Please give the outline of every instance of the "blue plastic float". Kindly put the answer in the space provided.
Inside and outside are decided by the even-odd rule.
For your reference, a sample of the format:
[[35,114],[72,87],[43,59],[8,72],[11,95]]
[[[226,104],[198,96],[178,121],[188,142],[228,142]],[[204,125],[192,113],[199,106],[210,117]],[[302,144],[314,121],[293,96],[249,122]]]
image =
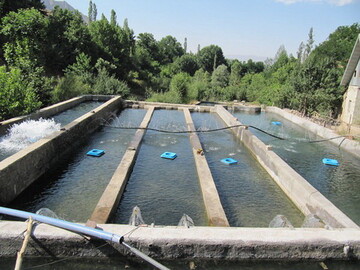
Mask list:
[[230,158],[224,158],[226,159],[221,159],[221,162],[226,163],[224,164],[232,165],[237,163],[237,160]]
[[87,154],[89,156],[99,157],[102,156],[105,152],[104,150],[94,149],[92,151],[91,149],[88,153],[87,151]]
[[327,165],[338,166],[339,166],[339,162],[336,160],[335,159],[323,158],[322,162]]
[[272,121],[271,123],[274,125],[278,125],[278,126],[282,125],[282,122],[278,121]]
[[177,154],[172,152],[164,152],[161,156],[161,158],[170,159],[172,160],[176,158],[177,156]]

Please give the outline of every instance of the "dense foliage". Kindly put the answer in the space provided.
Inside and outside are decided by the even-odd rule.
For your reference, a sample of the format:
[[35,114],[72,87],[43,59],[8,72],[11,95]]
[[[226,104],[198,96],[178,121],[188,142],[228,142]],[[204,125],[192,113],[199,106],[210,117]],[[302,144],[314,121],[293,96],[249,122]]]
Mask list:
[[141,33],[135,36],[126,19],[121,27],[117,22],[116,12],[112,10],[110,20],[103,15],[97,20],[97,7],[91,0],[89,4],[88,23],[84,22],[80,13],[56,8],[52,12],[45,11],[40,0],[0,0],[0,120],[22,114],[29,113],[43,106],[79,95],[88,93],[101,94],[118,94],[125,97],[175,103],[187,103],[199,100],[220,101],[242,100],[296,109],[307,115],[318,114],[334,117],[338,115],[342,100],[343,89],[339,88],[339,81],[360,29],[359,24],[340,27],[324,42],[314,49],[313,30],[310,30],[308,42],[300,44],[296,58],[288,54],[282,45],[274,59],[270,59],[265,62],[242,61],[225,59],[222,49],[215,45],[206,46],[200,49],[200,44],[196,53],[188,52],[186,37],[183,45],[170,35],[157,41],[151,33]]

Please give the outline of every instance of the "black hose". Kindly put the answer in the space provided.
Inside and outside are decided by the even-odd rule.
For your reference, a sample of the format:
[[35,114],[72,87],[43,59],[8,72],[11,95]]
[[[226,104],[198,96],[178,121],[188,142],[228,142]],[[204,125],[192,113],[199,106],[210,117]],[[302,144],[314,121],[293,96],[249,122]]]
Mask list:
[[275,138],[281,140],[293,141],[297,142],[306,143],[316,143],[328,141],[335,139],[342,138],[346,138],[346,136],[338,136],[326,139],[316,140],[311,140],[307,141],[290,139],[282,137],[277,136],[255,126],[239,124],[240,125],[236,125],[220,128],[205,130],[197,130],[191,131],[187,130],[181,131],[173,131],[160,129],[152,128],[146,127],[148,128],[138,127],[121,127],[117,126],[105,125],[104,126],[117,129],[139,130],[147,130],[164,133],[177,134],[201,133],[206,133],[220,131],[234,128],[243,127],[252,128],[267,135]]

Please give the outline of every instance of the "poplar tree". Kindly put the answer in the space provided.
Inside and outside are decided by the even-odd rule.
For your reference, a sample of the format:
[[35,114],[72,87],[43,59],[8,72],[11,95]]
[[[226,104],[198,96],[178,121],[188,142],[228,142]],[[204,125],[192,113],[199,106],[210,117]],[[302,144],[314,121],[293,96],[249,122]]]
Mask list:
[[313,34],[313,28],[311,27],[308,35],[308,39],[307,43],[305,47],[304,56],[304,60],[306,60],[306,59],[310,54],[313,48],[314,41]]
[[303,58],[304,48],[305,46],[303,42],[301,42],[298,49],[297,54],[297,58],[299,63],[303,63]]
[[184,51],[186,55],[187,52],[187,39],[185,36],[184,45]]
[[92,22],[93,14],[93,4],[91,0],[90,0],[89,4],[88,13],[88,18],[90,23]]
[[95,3],[93,3],[92,12],[92,21],[96,21],[97,19],[97,8]]
[[111,12],[110,23],[112,26],[116,26],[117,24],[117,18],[116,13],[112,8]]

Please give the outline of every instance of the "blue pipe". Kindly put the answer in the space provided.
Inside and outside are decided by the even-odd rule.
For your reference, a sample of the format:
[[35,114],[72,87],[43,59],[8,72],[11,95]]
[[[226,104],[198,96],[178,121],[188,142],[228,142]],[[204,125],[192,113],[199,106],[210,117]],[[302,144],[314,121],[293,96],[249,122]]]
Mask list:
[[121,243],[123,238],[121,236],[103,231],[89,227],[77,224],[66,221],[53,218],[23,211],[8,208],[4,207],[0,207],[0,213],[5,215],[14,216],[25,219],[32,217],[33,220],[51,225],[60,228],[86,235],[91,236],[116,243]]
[[157,268],[161,270],[169,270],[169,269],[135,248],[124,242],[124,238],[121,236],[100,230],[85,226],[77,224],[62,220],[57,219],[28,212],[12,209],[4,207],[0,207],[0,214],[6,214],[4,215],[14,216],[25,219],[29,219],[31,216],[34,221],[36,221],[47,224],[74,232],[86,235],[113,242],[119,244],[121,244],[127,248],[132,252]]

